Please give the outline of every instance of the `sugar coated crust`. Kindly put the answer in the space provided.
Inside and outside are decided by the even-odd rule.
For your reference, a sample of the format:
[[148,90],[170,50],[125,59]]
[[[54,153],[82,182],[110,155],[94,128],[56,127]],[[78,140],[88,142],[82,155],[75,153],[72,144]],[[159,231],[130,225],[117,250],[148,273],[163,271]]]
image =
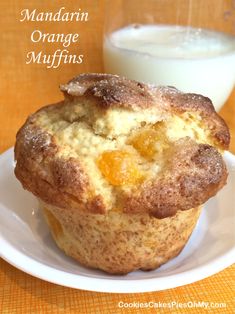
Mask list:
[[182,93],[174,87],[165,87],[161,86],[147,85],[143,83],[132,80],[128,80],[122,77],[116,75],[106,74],[92,74],[82,74],[74,78],[66,84],[60,86],[66,97],[80,97],[84,96],[93,100],[95,105],[105,108],[119,107],[137,110],[141,108],[156,107],[156,106],[161,107],[161,111],[169,111],[173,113],[194,112],[198,113],[204,120],[204,123],[208,124],[211,133],[218,141],[223,148],[224,149],[228,149],[230,138],[228,127],[224,121],[216,112],[210,99],[199,94],[187,93]]
[[[127,213],[138,213],[145,212],[159,218],[173,216],[179,210],[187,210],[200,205],[216,194],[226,182],[227,172],[221,153],[229,144],[229,132],[225,123],[216,113],[210,100],[200,95],[183,93],[172,87],[155,87],[107,74],[82,74],[60,88],[65,93],[65,100],[59,103],[47,106],[30,116],[17,134],[15,149],[16,168],[14,172],[25,188],[47,203],[62,208],[78,208],[91,213],[106,214],[114,208]],[[139,183],[125,186],[112,186],[102,174],[97,166],[97,158],[105,151],[121,150],[130,151],[136,159],[146,178]],[[130,143],[129,139],[137,132],[153,126],[157,129],[160,135],[156,142],[163,147],[161,136],[167,136],[168,146],[150,160],[146,160]]]

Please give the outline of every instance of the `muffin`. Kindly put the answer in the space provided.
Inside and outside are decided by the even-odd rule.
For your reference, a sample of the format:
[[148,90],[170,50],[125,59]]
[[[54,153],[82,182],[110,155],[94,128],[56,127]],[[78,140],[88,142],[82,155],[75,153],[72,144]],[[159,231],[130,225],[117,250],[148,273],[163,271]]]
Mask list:
[[230,137],[226,124],[215,111],[210,99],[200,95],[183,93],[173,87],[162,87],[152,86],[112,75],[91,73],[80,75],[61,87],[65,99],[58,103],[44,107],[29,117],[17,133],[15,148],[15,175],[25,188],[38,197],[40,205],[53,237],[59,248],[85,266],[100,269],[113,274],[124,274],[138,269],[153,270],[179,254],[187,242],[198,220],[202,204],[217,193],[226,184],[227,172],[222,155],[223,151],[228,149]]

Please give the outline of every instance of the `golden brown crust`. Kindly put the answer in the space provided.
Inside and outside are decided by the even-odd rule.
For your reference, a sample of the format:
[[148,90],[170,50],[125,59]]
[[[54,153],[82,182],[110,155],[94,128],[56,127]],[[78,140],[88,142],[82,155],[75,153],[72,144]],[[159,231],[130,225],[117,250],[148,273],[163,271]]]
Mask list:
[[[173,216],[177,210],[186,210],[200,205],[217,192],[226,182],[227,174],[225,165],[221,156],[216,149],[208,145],[198,144],[193,140],[185,138],[176,142],[168,152],[169,156],[165,158],[165,165],[161,171],[154,180],[144,182],[137,190],[133,188],[130,194],[121,192],[118,198],[122,203],[122,210],[129,213],[144,212],[159,218]],[[26,122],[18,132],[15,147],[15,158],[17,162],[15,170],[16,175],[26,189],[32,192],[46,203],[63,208],[75,208],[96,214],[107,214],[107,208],[102,196],[93,191],[86,172],[79,158],[69,157],[61,157],[59,153],[61,148],[56,141],[54,137],[38,126],[37,121],[38,116],[34,113]],[[116,106],[136,110],[140,110],[155,106],[166,112],[174,113],[193,112],[198,113],[209,127],[212,135],[218,140],[220,148],[227,148],[229,143],[229,131],[222,119],[217,115],[209,99],[199,95],[189,94],[184,94],[173,88],[155,87],[107,74],[86,74],[78,77],[61,87],[66,95],[73,98],[92,99],[92,105],[112,110]],[[68,101],[41,108],[38,113],[46,110],[51,111],[64,106]]]
[[186,138],[176,142],[169,153],[169,158],[166,162],[166,165],[163,169],[157,180],[149,182],[145,182],[142,187],[130,195],[124,196],[123,201],[124,212],[131,213],[146,212],[158,218],[163,218],[175,215],[178,210],[186,210],[192,207],[196,207],[203,203],[216,194],[219,189],[226,183],[227,173],[225,165],[222,157],[215,148],[205,144],[197,144],[191,140]]
[[[42,200],[55,206],[60,206],[64,208],[85,208],[89,210],[91,204],[95,205],[92,211],[96,213],[104,213],[104,205],[102,205],[101,197],[98,199],[90,189],[88,179],[81,166],[78,159],[73,158],[63,159],[55,156],[60,148],[56,144],[53,137],[36,125],[32,115],[18,132],[15,148],[15,158],[17,162],[15,169],[15,174],[25,189],[29,190],[36,196],[41,198]],[[87,198],[89,198],[89,202],[85,203]]]
[[78,97],[82,97],[90,99],[94,101],[95,105],[100,106],[103,108],[118,107],[129,108],[133,110],[140,108],[146,108],[154,106],[154,98],[151,94],[149,89],[147,85],[142,83],[131,80],[126,79],[121,77],[109,74],[91,74],[83,74],[76,77],[70,81],[66,84],[60,86],[61,90],[67,95]]
[[215,137],[221,146],[222,149],[228,149],[230,140],[230,135],[229,130],[226,124],[222,118],[217,114],[212,103],[210,99],[201,95],[197,94],[189,93],[183,93],[173,87],[161,87],[155,89],[155,94],[157,98],[162,98],[164,104],[170,108],[169,110],[176,113],[182,113],[187,112],[198,113],[202,118],[204,123],[208,126],[213,137]]
[[70,98],[77,97],[84,97],[92,100],[96,106],[99,106],[103,108],[118,107],[128,108],[132,110],[135,110],[157,106],[162,110],[179,113],[188,112],[198,113],[211,130],[212,135],[217,139],[220,144],[222,149],[228,149],[230,140],[230,136],[228,128],[224,121],[216,112],[210,99],[199,94],[183,93],[173,87],[160,87],[152,86],[132,80],[109,74],[99,74],[92,73],[88,74],[81,74],[60,87],[64,94]]

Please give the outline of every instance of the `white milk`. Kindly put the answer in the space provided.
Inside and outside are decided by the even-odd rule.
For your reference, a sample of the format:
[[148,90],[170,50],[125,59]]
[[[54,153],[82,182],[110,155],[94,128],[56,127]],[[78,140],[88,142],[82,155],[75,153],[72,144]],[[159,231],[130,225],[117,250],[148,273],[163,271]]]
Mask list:
[[129,26],[112,33],[104,42],[104,57],[105,71],[109,73],[118,74],[133,79],[159,85],[169,85],[174,86],[185,92],[192,92],[202,94],[211,98],[217,110],[221,107],[228,97],[234,86],[235,82],[235,37],[228,35],[203,29],[189,28],[181,26],[151,25],[145,26]]

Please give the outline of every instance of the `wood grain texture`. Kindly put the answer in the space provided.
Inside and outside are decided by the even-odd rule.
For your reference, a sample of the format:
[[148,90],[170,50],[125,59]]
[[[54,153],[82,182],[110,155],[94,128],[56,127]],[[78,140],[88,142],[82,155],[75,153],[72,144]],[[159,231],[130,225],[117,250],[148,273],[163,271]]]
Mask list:
[[[2,0],[0,4],[0,37],[1,41],[0,48],[0,153],[14,144],[16,132],[23,123],[28,115],[43,105],[55,102],[63,98],[58,88],[60,83],[64,83],[77,74],[84,72],[103,72],[102,59],[102,38],[105,0],[98,0],[66,1]],[[193,284],[165,291],[140,294],[115,294],[95,293],[72,289],[48,283],[22,272],[0,259],[0,313],[10,314],[17,313],[123,313],[123,309],[118,308],[118,301],[131,302],[170,302],[175,300],[179,302],[198,301],[227,302],[227,307],[223,313],[233,313],[234,307],[233,299],[234,293],[232,288],[235,268],[233,266],[211,277]],[[74,44],[69,47],[71,53],[83,53],[85,57],[82,65],[65,64],[56,69],[46,69],[44,65],[25,64],[26,53],[31,50],[39,51],[43,49],[47,53],[51,53],[62,46],[57,44],[35,44],[30,41],[31,32],[36,29],[52,33],[67,32],[80,33],[81,39],[79,45]],[[89,12],[90,20],[86,23],[71,22],[67,23],[33,22],[19,22],[21,9],[27,8],[32,9],[36,8],[40,11],[55,11],[62,6],[66,6],[68,11],[76,11],[78,7]],[[235,154],[235,89],[222,109],[221,114],[229,126],[231,133],[231,143],[230,150]],[[206,24],[206,13],[211,12],[211,18],[218,29],[223,28],[218,19],[221,9],[226,10],[233,4],[232,0],[210,0],[211,5],[204,7],[204,11],[199,11]],[[193,5],[205,5],[203,0],[193,1]],[[183,0],[175,0],[175,9],[171,8],[172,13]],[[201,313],[201,309],[190,309],[190,313]],[[127,313],[137,313],[136,309],[127,309]],[[229,19],[225,30],[231,32]],[[143,309],[140,313],[150,313],[151,309]],[[160,310],[161,313],[172,313],[172,310]],[[115,5],[108,14],[115,14]],[[188,310],[181,309],[180,313],[188,312]],[[137,0],[137,4],[148,2]],[[109,1],[115,4],[119,0]]]

